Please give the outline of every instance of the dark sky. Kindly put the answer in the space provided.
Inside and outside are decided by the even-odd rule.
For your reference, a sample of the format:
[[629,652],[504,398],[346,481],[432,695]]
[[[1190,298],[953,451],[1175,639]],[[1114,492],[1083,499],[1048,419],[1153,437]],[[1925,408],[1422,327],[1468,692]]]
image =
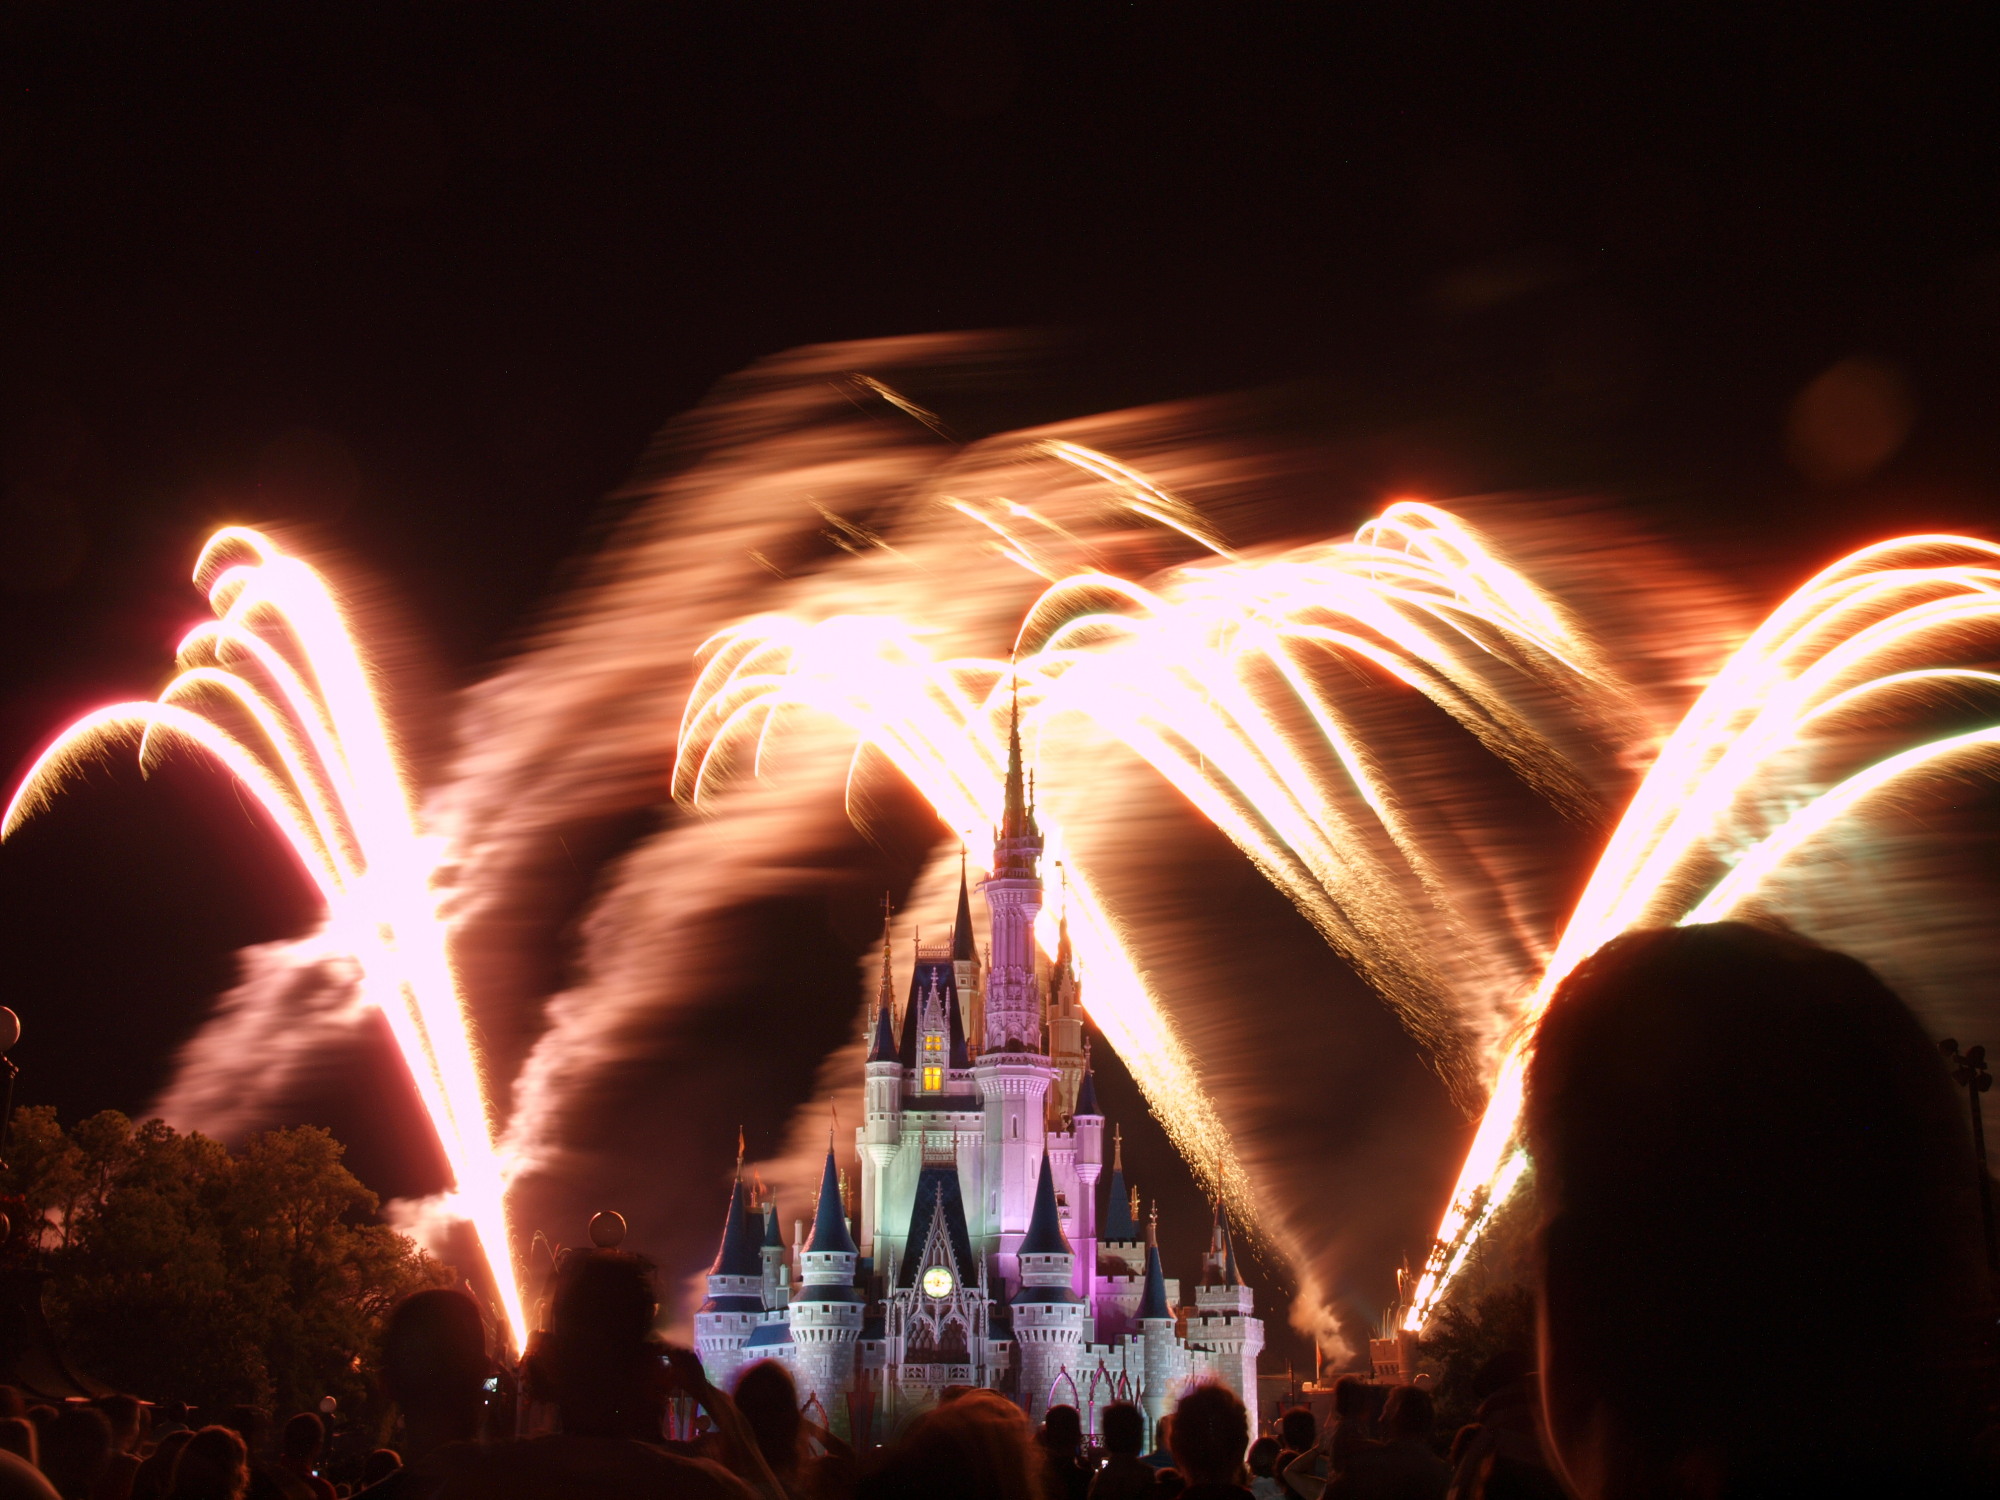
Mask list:
[[[304,523],[327,555],[376,581],[406,637],[397,683],[428,749],[443,744],[442,696],[498,655],[655,429],[735,368],[794,345],[957,328],[1058,330],[1077,350],[1035,417],[1292,381],[1373,414],[1381,441],[1350,478],[1360,508],[1391,492],[1571,488],[1618,497],[1763,591],[1886,525],[1988,527],[2000,478],[2000,271],[1992,47],[1973,6],[1858,19],[1832,6],[1752,19],[1729,7],[1473,7],[1090,3],[1005,7],[458,3],[0,7],[0,621],[0,766],[18,767],[61,721],[107,697],[150,694],[198,601],[184,581],[194,546],[218,518]],[[0,991],[26,1018],[23,1097],[77,1111],[142,1104],[242,944],[295,929],[307,907],[211,776],[184,770],[167,790],[109,774],[0,856]],[[1856,357],[1902,394],[1908,437],[1873,465],[1833,474],[1787,455],[1787,411],[1816,375]],[[310,1107],[343,1117],[376,1181],[395,1192],[411,1170],[369,1132],[386,1084],[359,1067],[347,1096]]]

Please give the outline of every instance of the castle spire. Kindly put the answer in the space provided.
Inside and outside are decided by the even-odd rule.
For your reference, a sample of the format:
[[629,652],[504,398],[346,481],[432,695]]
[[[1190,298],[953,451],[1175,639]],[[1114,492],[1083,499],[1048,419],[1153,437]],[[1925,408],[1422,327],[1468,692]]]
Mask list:
[[743,1185],[739,1171],[733,1183],[723,1236],[718,1255],[711,1269],[711,1275],[762,1277],[762,1268],[757,1239],[753,1237],[748,1222]]
[[1099,1226],[1098,1237],[1103,1241],[1129,1244],[1141,1238],[1140,1228],[1136,1220],[1136,1190],[1128,1190],[1122,1168],[1122,1132],[1114,1125],[1114,1160],[1107,1191],[1106,1210]]
[[1042,1161],[1031,1220],[1026,1234],[1018,1248],[1020,1254],[1068,1254],[1072,1251],[1061,1229],[1049,1155],[1045,1152]]
[[889,895],[886,891],[883,899],[884,923],[881,973],[878,994],[878,1008],[870,1050],[866,1059],[867,1063],[896,1062],[898,1057],[893,1021],[893,993],[891,951],[891,923],[892,909]]
[[1019,708],[1018,677],[1018,673],[1013,677],[1008,746],[1008,761],[1005,783],[1005,799],[1001,839],[1020,838],[1030,831],[1028,824],[1029,815],[1024,794],[1023,762],[1019,730],[1020,712]]
[[[1073,1117],[1101,1117],[1094,1081],[1094,1067],[1092,1063],[1089,1039],[1086,1037],[1084,1054],[1083,1073],[1073,1112]],[[1114,1151],[1121,1149],[1123,1143],[1114,1140]]]
[[849,1231],[841,1191],[840,1175],[830,1134],[811,1237],[806,1247],[808,1252],[858,1254],[857,1249]]
[[961,882],[953,930],[953,948],[952,955],[954,962],[972,963],[976,957],[969,893],[965,848],[961,842]]
[[1146,1239],[1147,1250],[1143,1293],[1135,1315],[1141,1322],[1151,1319],[1171,1319],[1174,1315],[1166,1295],[1163,1268],[1157,1241],[1157,1206],[1155,1202],[1149,1217]]

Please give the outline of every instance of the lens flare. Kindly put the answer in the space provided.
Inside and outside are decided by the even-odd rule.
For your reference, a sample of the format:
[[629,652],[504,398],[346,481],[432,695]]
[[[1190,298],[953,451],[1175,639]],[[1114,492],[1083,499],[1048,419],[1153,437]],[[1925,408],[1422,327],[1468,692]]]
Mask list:
[[487,1095],[432,886],[439,846],[423,833],[409,782],[346,617],[320,574],[255,531],[231,526],[209,538],[193,574],[218,617],[188,633],[176,654],[180,670],[155,701],[116,704],[91,712],[65,729],[31,766],[0,823],[1,839],[49,801],[80,762],[136,739],[142,769],[174,744],[207,752],[255,797],[326,905],[330,931],[360,964],[364,996],[383,1011],[455,1181],[449,1208],[471,1226],[485,1254],[514,1346],[526,1338],[521,1299],[509,1253],[503,1177]]
[[1807,848],[1845,818],[1896,789],[2000,746],[2000,726],[1989,726],[1917,744],[1852,768],[1875,747],[1855,734],[1857,711],[1896,696],[2000,688],[2000,675],[1943,663],[1938,657],[1991,646],[2000,615],[2000,548],[1975,538],[1924,534],[1892,539],[1862,548],[1812,578],[1775,609],[1723,665],[1658,753],[1608,842],[1531,999],[1522,1026],[1503,1059],[1490,1102],[1405,1315],[1405,1327],[1421,1329],[1526,1166],[1515,1136],[1534,1024],[1563,978],[1607,940],[1634,926],[1719,921],[1737,913]]

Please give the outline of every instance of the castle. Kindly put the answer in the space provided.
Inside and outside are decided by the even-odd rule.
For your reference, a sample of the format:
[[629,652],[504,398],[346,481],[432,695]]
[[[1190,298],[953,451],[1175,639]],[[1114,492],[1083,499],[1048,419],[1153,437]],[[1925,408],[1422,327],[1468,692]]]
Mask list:
[[893,1424],[954,1385],[996,1388],[1037,1418],[1049,1404],[1074,1404],[1089,1423],[1113,1399],[1140,1403],[1151,1431],[1192,1378],[1221,1379],[1255,1411],[1263,1327],[1237,1265],[1227,1213],[1218,1206],[1192,1305],[1181,1305],[1179,1282],[1164,1275],[1154,1222],[1140,1228],[1137,1191],[1127,1192],[1117,1132],[1100,1214],[1106,1124],[1098,1106],[1065,921],[1055,959],[1044,973],[1032,928],[1043,903],[1041,835],[1023,777],[1017,718],[1010,730],[1004,811],[990,877],[981,883],[991,934],[985,966],[977,958],[965,874],[949,944],[918,948],[906,1001],[897,1018],[887,938],[865,1074],[863,1123],[854,1135],[859,1168],[857,1213],[850,1214],[843,1174],[830,1143],[808,1235],[801,1219],[787,1247],[774,1204],[753,1202],[738,1172],[696,1327],[696,1347],[712,1379],[727,1389],[742,1369],[764,1357],[787,1362],[805,1400],[815,1398],[836,1426]]

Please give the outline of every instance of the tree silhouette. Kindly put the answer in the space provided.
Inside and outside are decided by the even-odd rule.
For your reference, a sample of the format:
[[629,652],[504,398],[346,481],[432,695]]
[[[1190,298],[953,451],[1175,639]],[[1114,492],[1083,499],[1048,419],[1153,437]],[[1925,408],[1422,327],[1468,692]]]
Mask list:
[[65,1133],[51,1108],[17,1110],[10,1169],[0,1184],[21,1206],[5,1251],[11,1258],[39,1257],[48,1277],[45,1303],[52,1322],[77,1362],[111,1384],[150,1398],[187,1400],[204,1405],[253,1402],[289,1411],[308,1408],[330,1393],[349,1409],[363,1404],[381,1318],[400,1296],[454,1279],[448,1270],[374,1217],[378,1199],[341,1164],[344,1148],[320,1127],[297,1127],[255,1135],[236,1153],[197,1133],[180,1134],[156,1119],[137,1125],[113,1110],[94,1115]]

